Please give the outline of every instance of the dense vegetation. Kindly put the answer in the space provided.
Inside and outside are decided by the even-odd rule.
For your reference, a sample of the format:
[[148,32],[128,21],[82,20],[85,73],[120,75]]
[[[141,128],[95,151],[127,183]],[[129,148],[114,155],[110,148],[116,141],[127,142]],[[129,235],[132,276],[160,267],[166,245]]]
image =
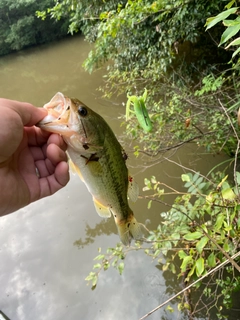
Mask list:
[[44,22],[36,16],[36,12],[54,4],[54,0],[45,0],[41,1],[29,0],[20,1],[12,0],[0,0],[0,23],[1,27],[0,32],[0,55],[4,55],[13,51],[16,51],[31,46],[44,43],[66,36],[68,28],[68,20],[64,19],[58,22],[52,20],[48,17]]
[[[136,141],[135,154],[156,157],[156,163],[166,151],[175,150],[184,144],[194,141],[209,152],[225,152],[230,156],[229,162],[233,179],[229,179],[224,171],[218,172],[215,167],[207,176],[188,168],[184,168],[186,173],[181,176],[186,191],[179,191],[171,186],[165,186],[153,176],[145,179],[145,198],[149,199],[149,208],[153,201],[160,202],[169,207],[169,211],[161,213],[161,223],[151,231],[146,244],[136,243],[134,247],[126,249],[120,244],[97,257],[98,262],[87,278],[95,287],[100,271],[114,265],[122,273],[124,266],[124,256],[133,250],[145,250],[146,254],[153,258],[164,271],[177,274],[192,291],[200,290],[199,299],[192,305],[188,289],[178,307],[188,313],[189,318],[207,315],[214,309],[219,319],[223,318],[222,305],[227,308],[232,307],[232,293],[240,290],[239,259],[240,215],[239,217],[240,175],[238,168],[238,156],[240,145],[237,111],[239,107],[239,62],[238,57],[240,41],[237,36],[240,29],[238,1],[200,0],[125,0],[113,1],[63,0],[56,1],[54,6],[38,12],[38,16],[46,20],[49,15],[56,20],[65,19],[69,21],[69,31],[73,33],[81,30],[88,41],[95,44],[84,65],[89,72],[104,65],[107,72],[102,90],[105,95],[125,93],[131,101],[127,106],[127,121],[123,120],[128,136]],[[144,116],[140,121],[141,108],[130,113],[131,103],[142,100],[144,105],[145,118],[152,124],[144,131]],[[168,192],[177,194],[173,204],[166,203],[164,197]],[[225,268],[225,275],[221,272]]]
[[[209,151],[216,152],[223,150],[229,154],[233,154],[236,140],[232,135],[232,130],[230,124],[226,125],[223,110],[218,100],[221,96],[221,101],[230,101],[231,107],[234,103],[235,95],[229,96],[230,89],[236,91],[236,73],[229,72],[231,52],[217,46],[224,28],[220,23],[206,33],[204,26],[207,18],[218,14],[224,7],[225,2],[203,0],[155,1],[93,1],[90,6],[89,1],[74,1],[65,0],[57,2],[55,6],[47,12],[53,17],[57,19],[68,17],[70,21],[69,29],[72,33],[81,29],[87,40],[94,43],[94,47],[84,65],[87,70],[91,71],[102,66],[107,62],[107,75],[102,90],[108,97],[113,93],[141,94],[146,86],[148,93],[148,103],[155,129],[150,138],[144,134],[140,135],[135,121],[128,121],[127,130],[132,138],[138,137],[138,144],[142,142],[141,148],[144,152],[155,155],[162,151],[190,141],[196,140]],[[42,12],[41,16],[45,18],[47,14]],[[191,123],[186,129],[186,121]]]

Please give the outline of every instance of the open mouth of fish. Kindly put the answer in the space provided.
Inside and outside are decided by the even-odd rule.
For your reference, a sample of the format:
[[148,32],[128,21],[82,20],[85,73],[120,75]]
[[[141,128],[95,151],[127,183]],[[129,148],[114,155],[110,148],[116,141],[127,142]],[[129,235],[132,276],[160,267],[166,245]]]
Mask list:
[[63,95],[62,93],[58,92],[48,103],[43,106],[48,112],[48,115],[37,124],[37,126],[47,131],[54,132],[66,136],[70,136],[77,131],[77,120],[74,116],[74,114],[71,110],[71,99]]

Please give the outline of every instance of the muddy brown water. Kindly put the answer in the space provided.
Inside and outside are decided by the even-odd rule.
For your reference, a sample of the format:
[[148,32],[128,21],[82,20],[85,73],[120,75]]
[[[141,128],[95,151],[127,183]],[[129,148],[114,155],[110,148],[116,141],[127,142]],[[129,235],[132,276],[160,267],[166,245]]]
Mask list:
[[[85,281],[94,264],[93,258],[98,254],[98,248],[102,247],[102,253],[109,247],[114,247],[119,240],[113,219],[104,220],[96,214],[91,197],[85,186],[76,175],[71,174],[71,179],[68,185],[53,196],[43,199],[7,216],[0,218],[0,309],[12,320],[80,320],[97,320],[101,319],[128,320],[138,319],[182,288],[181,284],[170,275],[163,274],[157,267],[157,263],[140,251],[129,254],[125,260],[125,269],[121,277],[115,269],[110,268],[107,272],[101,272],[96,289],[92,291]],[[101,98],[101,94],[95,89],[102,84],[104,71],[99,71],[89,75],[82,69],[82,63],[90,49],[90,45],[80,37],[76,36],[54,43],[23,51],[0,58],[0,97],[30,102],[40,107],[59,91],[71,97],[77,97],[103,116],[119,137],[123,133],[118,116],[125,113],[121,98],[108,100]],[[149,166],[144,170],[142,160],[131,155],[128,164],[142,190],[144,177],[154,175],[165,183],[171,185],[177,190],[182,185],[179,177],[183,171],[179,166],[164,161],[157,166]],[[224,156],[197,156],[192,145],[178,152],[174,159],[186,167],[190,165],[206,173],[215,164],[225,160]],[[146,201],[139,200],[132,207],[138,220],[144,223],[151,229],[156,228],[160,221],[160,212],[166,208],[155,204],[148,210]],[[184,315],[177,311],[177,300],[170,304],[174,309],[175,313],[170,313],[163,308],[152,315],[148,319],[184,319]],[[125,149],[130,152],[131,148],[127,145]]]

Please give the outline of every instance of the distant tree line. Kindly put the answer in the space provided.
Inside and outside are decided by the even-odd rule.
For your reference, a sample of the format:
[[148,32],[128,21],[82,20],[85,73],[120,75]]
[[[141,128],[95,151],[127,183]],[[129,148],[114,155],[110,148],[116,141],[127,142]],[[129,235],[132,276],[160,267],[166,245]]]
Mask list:
[[59,21],[57,21],[48,17],[43,21],[36,16],[36,11],[45,9],[47,7],[54,5],[54,0],[48,0],[37,1],[33,0],[24,0],[20,1],[12,0],[0,0],[0,55],[4,55],[30,46],[41,44],[58,39],[66,35],[68,31],[68,27],[69,23],[68,18],[64,18]]

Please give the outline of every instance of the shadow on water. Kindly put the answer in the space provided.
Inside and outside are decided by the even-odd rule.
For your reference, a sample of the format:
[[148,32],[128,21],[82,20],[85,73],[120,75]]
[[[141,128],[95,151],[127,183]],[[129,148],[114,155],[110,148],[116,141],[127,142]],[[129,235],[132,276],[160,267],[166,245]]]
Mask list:
[[96,237],[103,235],[110,235],[114,233],[113,231],[112,231],[114,227],[113,224],[115,223],[112,223],[108,220],[104,220],[99,223],[97,223],[94,227],[90,227],[87,223],[85,229],[85,239],[80,238],[74,242],[74,246],[78,247],[79,249],[82,248],[87,245],[94,243]]

